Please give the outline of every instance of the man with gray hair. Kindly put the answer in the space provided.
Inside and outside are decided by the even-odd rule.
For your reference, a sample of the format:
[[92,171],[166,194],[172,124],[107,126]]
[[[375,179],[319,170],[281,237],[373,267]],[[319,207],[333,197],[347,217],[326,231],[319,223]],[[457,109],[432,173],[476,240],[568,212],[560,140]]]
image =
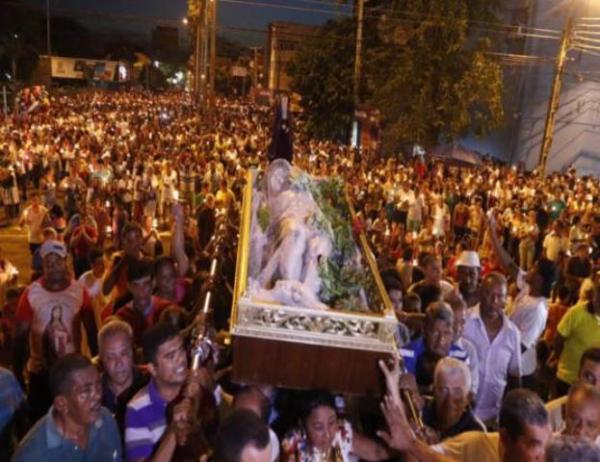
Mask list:
[[546,449],[545,462],[600,462],[600,447],[590,441],[580,438],[569,436],[560,436],[553,439],[548,445]]
[[564,420],[565,426],[561,434],[586,439],[592,442],[598,443],[600,439],[600,390],[586,383],[575,383],[571,388],[568,395],[564,412]]
[[438,362],[435,368],[434,374],[433,395],[434,399],[425,405],[423,412],[423,420],[426,425],[434,429],[439,435],[441,441],[468,431],[486,431],[485,425],[476,418],[471,409],[471,403],[473,399],[473,394],[471,390],[471,376],[469,368],[465,362],[449,357],[445,357]]
[[448,356],[464,361],[468,361],[468,356],[465,350],[453,343],[454,333],[453,329],[454,321],[453,311],[447,303],[441,302],[433,302],[427,309],[423,336],[402,347],[399,352],[403,359],[406,370],[415,376],[419,387],[427,389],[433,384],[434,369],[439,360]]
[[101,379],[102,389],[102,405],[108,409],[114,415],[120,429],[124,430],[124,420],[127,403],[149,380],[149,374],[134,362],[133,335],[130,325],[123,321],[115,318],[104,325],[98,333],[99,358],[103,370]]

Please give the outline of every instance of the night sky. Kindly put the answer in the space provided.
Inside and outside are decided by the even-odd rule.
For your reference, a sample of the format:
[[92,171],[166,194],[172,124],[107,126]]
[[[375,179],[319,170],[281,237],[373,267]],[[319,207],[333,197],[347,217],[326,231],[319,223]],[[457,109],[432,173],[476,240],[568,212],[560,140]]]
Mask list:
[[[288,21],[312,24],[320,24],[345,12],[351,12],[351,5],[341,6],[332,6],[333,0],[241,0],[245,3],[254,3],[267,4],[276,6],[262,6],[237,3],[239,0],[219,0],[218,13],[218,24],[223,27],[219,32],[220,35],[235,39],[246,45],[259,45],[265,42],[265,35],[258,32],[231,30],[231,28],[258,29],[266,31],[268,24],[273,21]],[[72,16],[88,27],[104,31],[118,30],[149,37],[150,30],[158,23],[152,19],[160,18],[173,25],[186,16],[187,0],[51,0],[51,8],[60,13],[69,10],[73,10]],[[329,10],[330,13],[315,11],[299,11],[277,8],[276,5],[317,10]],[[84,17],[84,9],[106,14],[106,17],[88,15]],[[45,5],[45,0],[24,0],[38,5]],[[117,15],[137,16],[121,18]]]

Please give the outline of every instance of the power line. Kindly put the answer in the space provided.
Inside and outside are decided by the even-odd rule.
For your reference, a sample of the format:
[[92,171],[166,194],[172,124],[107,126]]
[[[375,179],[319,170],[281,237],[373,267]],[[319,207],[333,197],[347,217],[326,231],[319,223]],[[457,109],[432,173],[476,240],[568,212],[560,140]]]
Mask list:
[[[167,24],[182,27],[180,19],[167,19],[163,17],[153,17],[128,14],[107,12],[85,9],[75,9],[53,8],[54,12],[69,16],[78,16],[99,17],[145,23]],[[505,35],[515,35],[519,37],[559,40],[559,36],[548,35],[548,33],[559,33],[549,29],[530,28],[519,26],[481,21],[473,21],[473,23],[488,25],[490,27],[473,27],[477,32]],[[327,9],[311,8],[260,1],[236,0],[220,0],[221,2],[259,7],[330,14],[336,16],[353,16],[353,13],[337,11]],[[419,20],[396,17],[389,18],[405,24],[417,25],[427,21],[430,17]],[[3,3],[10,6],[40,10],[43,8],[25,4],[10,2]],[[303,0],[312,3],[334,5],[331,2],[316,0]],[[533,31],[546,32],[546,34],[530,33],[524,31]],[[375,19],[380,16],[364,16]],[[415,15],[404,15],[408,17],[415,17]]]

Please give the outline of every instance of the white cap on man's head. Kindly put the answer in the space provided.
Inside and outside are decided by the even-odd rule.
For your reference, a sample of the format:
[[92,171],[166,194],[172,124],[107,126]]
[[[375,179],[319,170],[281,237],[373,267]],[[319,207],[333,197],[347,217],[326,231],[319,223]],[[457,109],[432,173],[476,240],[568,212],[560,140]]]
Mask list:
[[479,254],[475,251],[463,251],[459,256],[455,264],[457,267],[460,266],[479,268],[481,267],[480,262]]
[[67,258],[67,251],[65,246],[63,242],[56,240],[48,240],[41,245],[40,252],[40,256],[43,258],[51,254],[55,254],[63,258]]

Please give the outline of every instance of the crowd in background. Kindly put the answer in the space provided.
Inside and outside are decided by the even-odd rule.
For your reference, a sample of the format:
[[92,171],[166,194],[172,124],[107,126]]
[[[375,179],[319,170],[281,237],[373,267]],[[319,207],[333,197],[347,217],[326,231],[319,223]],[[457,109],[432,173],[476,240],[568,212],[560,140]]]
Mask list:
[[[41,107],[0,118],[0,220],[26,229],[30,268],[17,268],[0,249],[0,350],[6,363],[0,372],[0,460],[158,461],[209,458],[219,461],[335,461],[396,459],[485,461],[600,460],[600,310],[600,215],[595,208],[600,190],[598,178],[578,178],[573,170],[543,177],[489,160],[476,167],[419,157],[380,156],[336,143],[311,139],[298,119],[294,125],[294,164],[317,176],[343,178],[357,213],[353,229],[366,233],[398,320],[396,339],[400,360],[380,364],[388,392],[379,412],[373,410],[381,397],[334,396],[325,389],[301,392],[230,382],[231,353],[226,341],[234,281],[241,196],[247,168],[267,166],[273,110],[247,102],[219,100],[210,124],[186,94],[81,92],[47,99]],[[213,291],[215,349],[201,369],[190,372],[188,353],[195,326],[206,322],[199,309],[203,295]],[[209,276],[212,258],[219,259],[219,276]],[[32,273],[26,285],[19,285],[20,272]]]

